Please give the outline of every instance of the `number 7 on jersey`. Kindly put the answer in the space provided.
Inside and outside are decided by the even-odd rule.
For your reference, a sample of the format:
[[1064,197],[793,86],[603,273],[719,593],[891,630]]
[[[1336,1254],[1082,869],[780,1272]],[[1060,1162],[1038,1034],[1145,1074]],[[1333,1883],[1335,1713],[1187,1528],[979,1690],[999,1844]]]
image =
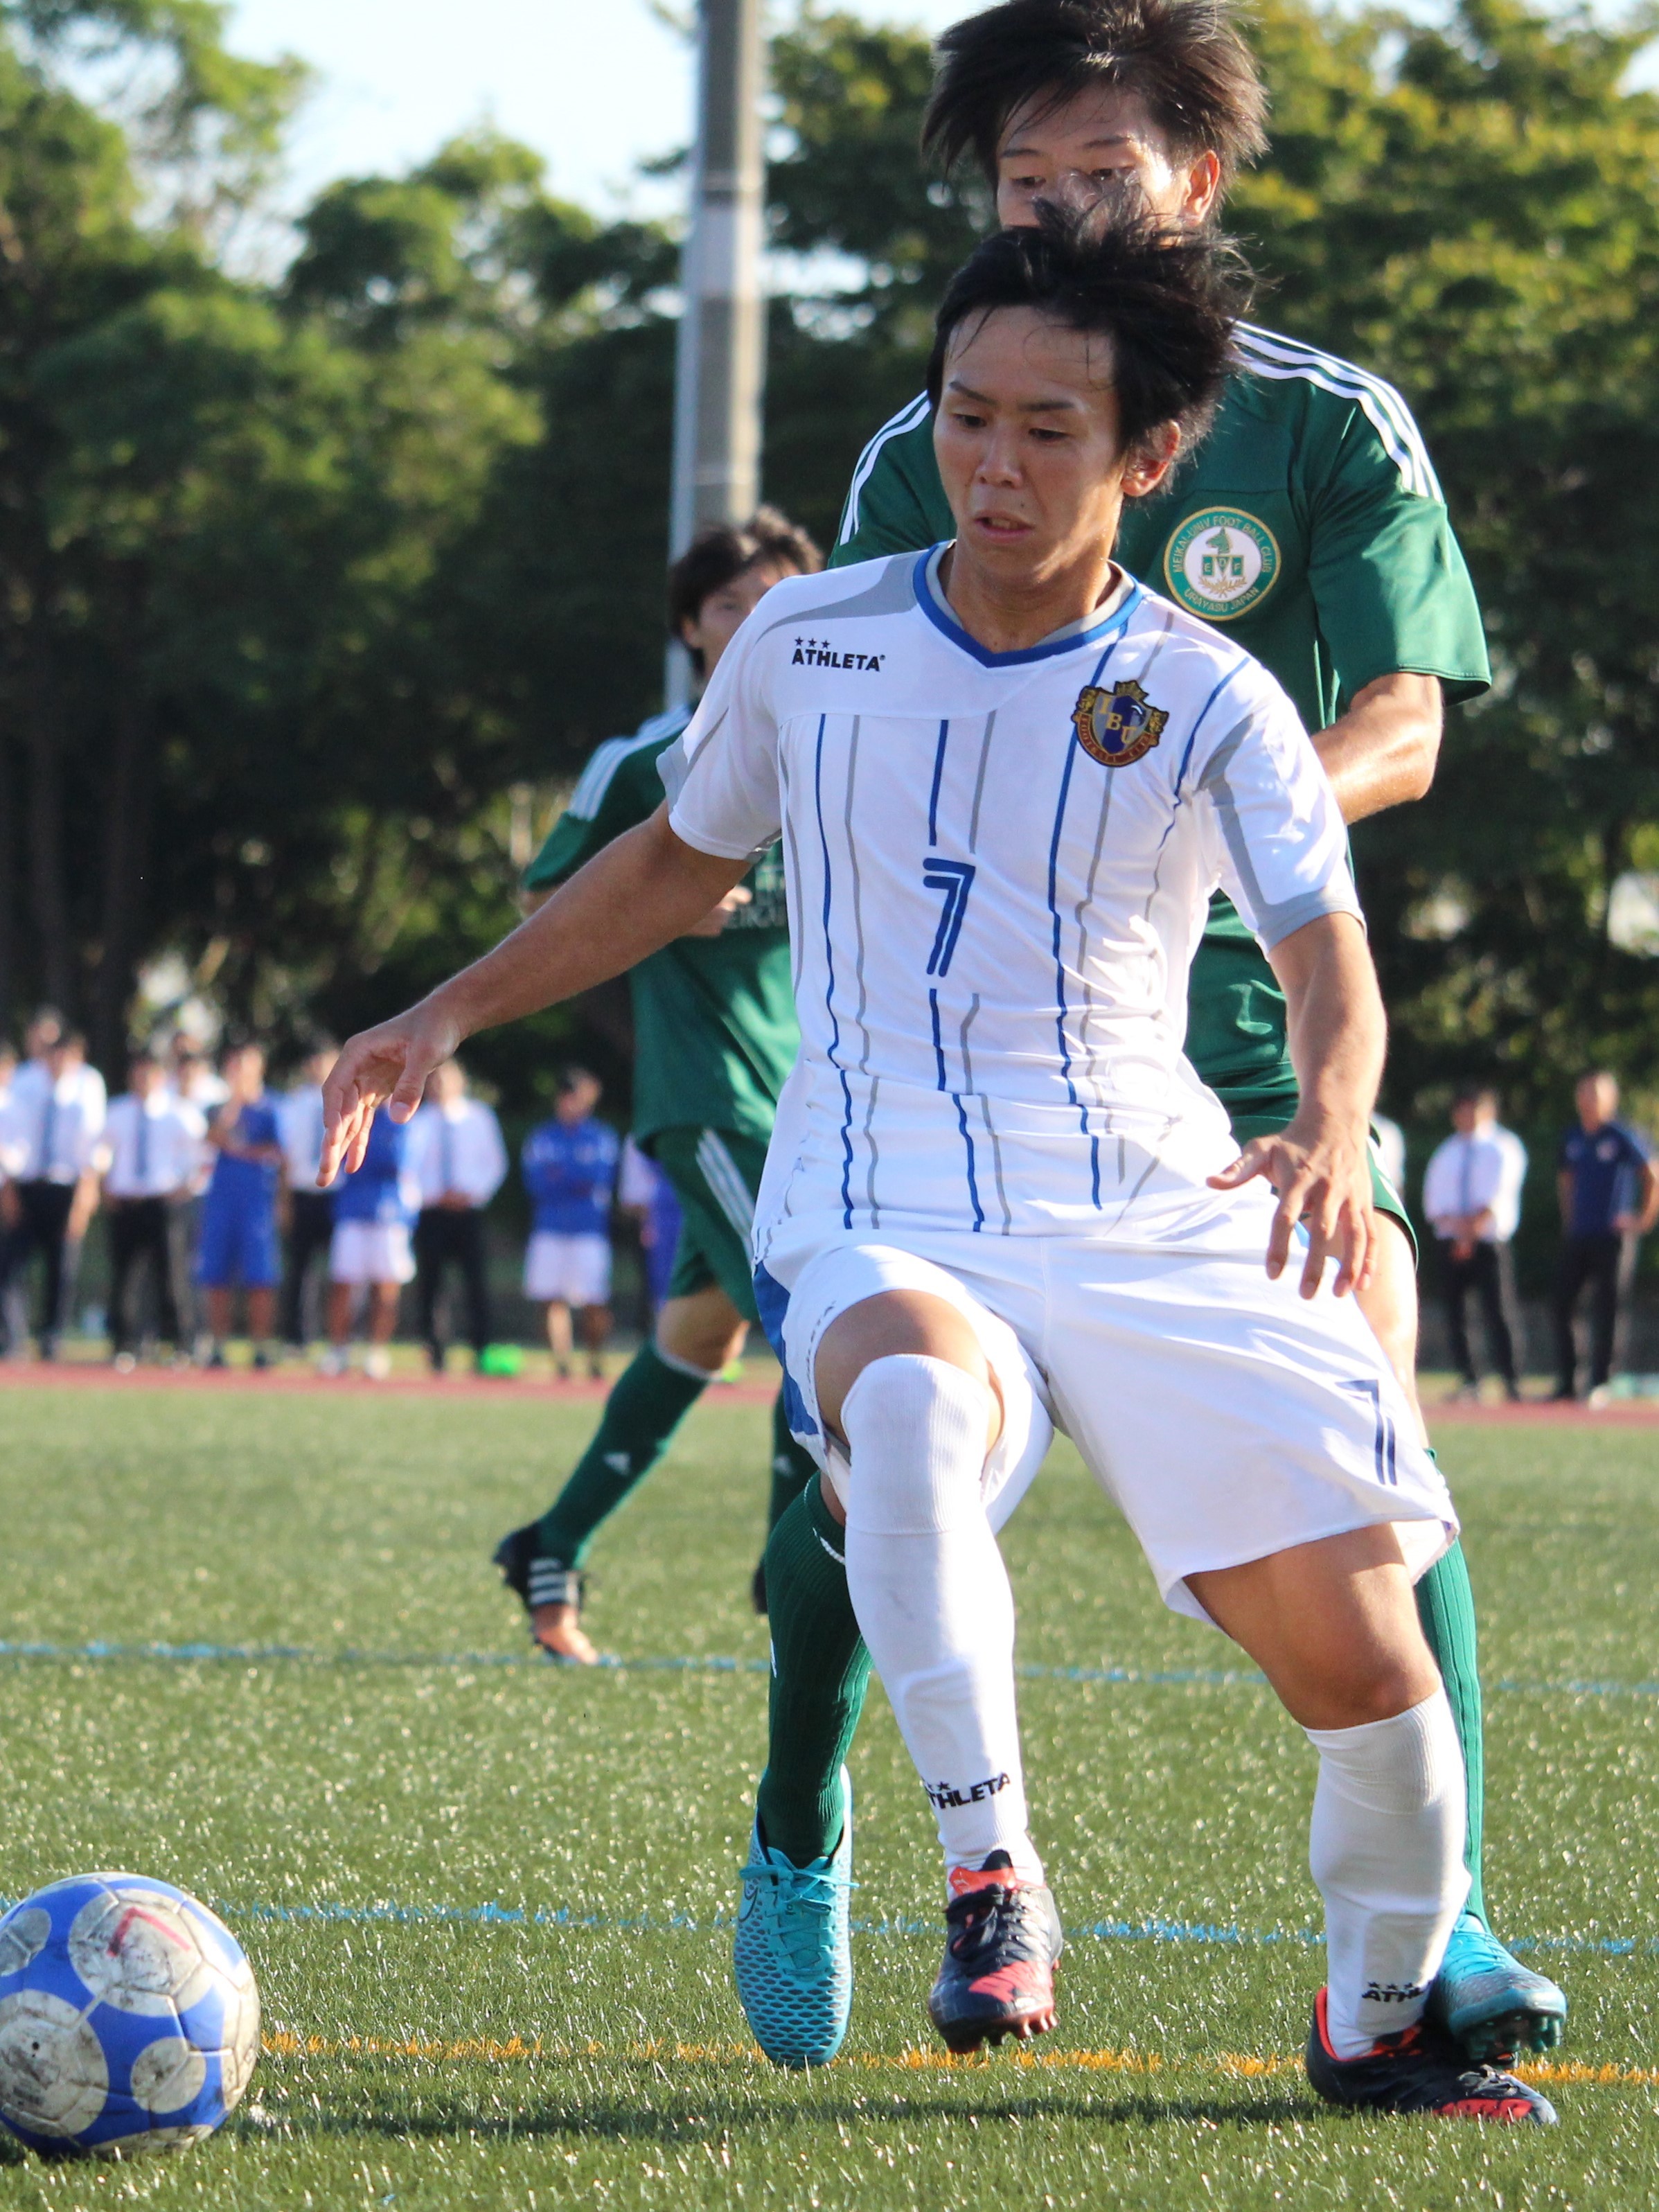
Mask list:
[[945,900],[927,969],[928,975],[946,975],[962,928],[971,886],[976,872],[974,863],[929,856],[924,862],[923,887],[945,893]]

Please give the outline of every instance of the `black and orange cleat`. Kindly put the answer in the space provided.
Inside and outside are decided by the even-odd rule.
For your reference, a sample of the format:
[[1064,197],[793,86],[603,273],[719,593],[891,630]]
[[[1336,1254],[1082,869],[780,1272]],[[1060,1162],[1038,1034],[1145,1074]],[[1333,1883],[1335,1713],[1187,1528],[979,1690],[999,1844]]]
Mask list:
[[1471,2065],[1443,2033],[1425,2021],[1376,2041],[1366,2053],[1349,2061],[1337,2057],[1328,2039],[1326,1990],[1319,1991],[1304,2061],[1310,2085],[1328,2102],[1362,2110],[1404,2113],[1424,2112],[1448,2118],[1503,2124],[1556,2124],[1559,2117],[1547,2098],[1516,2076],[1485,2065]]
[[1053,2028],[1055,2021],[1054,1968],[1063,1948],[1063,1934],[1051,1893],[1046,1886],[1017,1881],[1008,1853],[997,1850],[981,1869],[952,1869],[945,1957],[927,2003],[930,2017],[952,2053],[968,2053],[985,2043],[1000,2044],[1009,2034],[1022,2041]]

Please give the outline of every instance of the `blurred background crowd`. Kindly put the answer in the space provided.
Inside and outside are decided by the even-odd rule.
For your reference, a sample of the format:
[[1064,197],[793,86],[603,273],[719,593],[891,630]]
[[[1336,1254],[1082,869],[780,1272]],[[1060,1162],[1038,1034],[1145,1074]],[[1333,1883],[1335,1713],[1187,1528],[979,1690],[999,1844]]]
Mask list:
[[[359,1171],[318,1188],[325,1083],[335,1048],[317,1039],[275,1087],[262,1046],[240,1041],[213,1057],[183,1031],[128,1054],[114,1097],[80,1034],[47,1007],[27,1024],[21,1054],[0,1042],[0,1340],[6,1358],[56,1360],[72,1328],[81,1358],[106,1357],[122,1372],[149,1358],[223,1367],[234,1337],[257,1367],[308,1357],[323,1374],[386,1377],[399,1336],[417,1343],[433,1372],[447,1371],[453,1342],[476,1372],[517,1374],[526,1339],[545,1346],[556,1375],[600,1376],[616,1322],[612,1283],[623,1285],[623,1334],[638,1336],[665,1295],[679,1215],[672,1184],[644,1152],[600,1115],[604,1085],[587,1068],[568,1065],[556,1074],[552,1114],[523,1125],[514,1165],[500,1116],[454,1060],[435,1071],[417,1114],[400,1126],[382,1111]],[[1523,1304],[1515,1256],[1531,1165],[1526,1143],[1502,1122],[1494,1085],[1467,1084],[1455,1096],[1449,1131],[1415,1172],[1398,1125],[1379,1119],[1378,1147],[1434,1249],[1424,1358],[1469,1397],[1487,1387],[1517,1400],[1528,1372],[1550,1375],[1550,1395],[1599,1403],[1650,1378],[1618,1375],[1647,1356],[1628,1310],[1643,1238],[1659,1218],[1659,1180],[1647,1137],[1620,1117],[1618,1080],[1600,1069],[1578,1080],[1574,1119],[1557,1135],[1540,1198],[1554,1227],[1548,1296]]]
[[[335,1047],[317,1041],[281,1088],[270,1088],[265,1050],[246,1041],[213,1058],[183,1034],[129,1054],[118,1096],[87,1058],[85,1038],[46,1008],[28,1024],[21,1056],[0,1042],[0,1340],[7,1358],[56,1361],[72,1324],[82,1358],[104,1352],[120,1372],[147,1358],[223,1368],[231,1338],[246,1339],[253,1366],[311,1355],[323,1374],[345,1375],[356,1356],[371,1380],[391,1372],[391,1347],[404,1314],[434,1371],[444,1372],[451,1336],[465,1346],[478,1372],[517,1373],[521,1335],[534,1308],[556,1374],[599,1376],[611,1331],[614,1254],[623,1250],[631,1329],[637,1334],[665,1297],[679,1218],[672,1187],[643,1152],[597,1115],[603,1085],[587,1069],[569,1066],[557,1075],[553,1114],[529,1127],[518,1152],[516,1186],[493,1230],[488,1217],[513,1168],[499,1118],[453,1060],[434,1072],[420,1109],[406,1125],[380,1115],[360,1170],[319,1188],[325,1082]],[[520,1260],[510,1313],[501,1315],[501,1256],[510,1243]]]

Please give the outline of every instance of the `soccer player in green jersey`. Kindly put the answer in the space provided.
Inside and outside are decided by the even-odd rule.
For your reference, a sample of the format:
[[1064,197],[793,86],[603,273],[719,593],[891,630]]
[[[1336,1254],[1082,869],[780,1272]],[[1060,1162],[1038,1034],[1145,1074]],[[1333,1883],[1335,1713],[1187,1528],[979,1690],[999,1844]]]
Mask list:
[[[1246,325],[1213,430],[1152,498],[1125,505],[1115,554],[1130,572],[1263,660],[1297,703],[1349,822],[1424,795],[1432,780],[1444,702],[1476,696],[1490,680],[1479,608],[1422,439],[1401,395],[1364,370],[1299,342]],[[1211,223],[1236,168],[1265,149],[1266,95],[1224,0],[1006,0],[945,33],[922,143],[945,168],[971,161],[984,173],[1005,227],[1032,223],[1041,204],[1146,213],[1177,226]],[[822,2063],[840,2045],[851,1983],[840,1895],[850,1872],[843,1759],[862,1708],[869,1668],[846,1590],[838,1508],[813,1484],[774,1529],[765,1560],[773,1640],[770,1744],[737,1942],[738,1990],[762,2046],[782,2063]],[[1436,2011],[1474,2058],[1492,2059],[1557,2043],[1566,2002],[1553,1984],[1522,1967],[1489,1933],[1481,1886],[1483,1753],[1473,1597],[1457,1547],[1418,1584],[1419,1612],[1457,1719],[1468,1775],[1470,1898],[1436,1989]],[[1228,1109],[1239,1142],[1284,1128],[1298,1103],[1283,998],[1263,956],[1232,907],[1218,897],[1190,978],[1188,1057]],[[856,465],[831,565],[931,546],[955,533],[935,463],[931,405],[924,393],[878,430]],[[1414,1405],[1415,1246],[1402,1201],[1376,1171],[1380,1261],[1363,1308]]]
[[[559,1496],[540,1519],[507,1534],[494,1555],[506,1581],[526,1604],[535,1639],[553,1660],[591,1665],[598,1656],[580,1623],[582,1564],[594,1533],[663,1455],[678,1424],[709,1382],[741,1352],[756,1314],[749,1244],[754,1200],[781,1087],[799,1049],[781,860],[776,851],[763,859],[700,927],[641,962],[629,974],[635,1033],[633,1135],[672,1181],[684,1215],[668,1293],[652,1335],[611,1389],[599,1426]],[[670,629],[689,650],[700,690],[746,615],[779,578],[821,569],[823,557],[809,536],[775,510],[763,507],[747,525],[706,532],[670,569]],[[613,839],[649,818],[664,802],[657,759],[690,720],[689,705],[650,719],[634,737],[611,739],[593,753],[567,808],[523,878],[531,904],[538,905]],[[791,1436],[780,1406],[774,1413],[769,1528],[800,1492],[813,1464]],[[763,1573],[757,1568],[755,1601],[764,1610]]]

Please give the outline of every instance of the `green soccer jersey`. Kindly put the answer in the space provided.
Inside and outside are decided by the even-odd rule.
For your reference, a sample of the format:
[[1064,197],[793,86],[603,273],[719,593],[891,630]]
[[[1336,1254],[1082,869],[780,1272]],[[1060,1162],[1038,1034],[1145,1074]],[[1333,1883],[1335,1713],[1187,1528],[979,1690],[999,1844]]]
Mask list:
[[[1243,368],[1230,381],[1212,432],[1155,497],[1125,507],[1115,554],[1142,583],[1224,629],[1273,672],[1313,732],[1329,725],[1368,682],[1403,671],[1437,676],[1452,702],[1477,695],[1490,681],[1480,613],[1421,434],[1398,392],[1344,361],[1279,335],[1242,326],[1236,343]],[[1188,1053],[1195,1068],[1237,1115],[1289,1108],[1295,1099],[1284,1000],[1266,960],[1230,902],[1218,896],[1190,979]],[[955,533],[933,459],[931,409],[924,395],[884,425],[860,457],[848,496],[832,567],[936,544]]]
[[[743,878],[752,900],[732,915],[719,937],[678,939],[637,964],[629,974],[635,1024],[634,1134],[644,1144],[665,1127],[694,1127],[734,1130],[764,1142],[771,1134],[778,1097],[799,1049],[781,859],[776,848]],[[618,836],[649,818],[664,799],[657,758],[686,726],[690,710],[671,710],[647,721],[635,737],[611,739],[595,750],[564,812],[522,878],[526,890],[555,888]]]

